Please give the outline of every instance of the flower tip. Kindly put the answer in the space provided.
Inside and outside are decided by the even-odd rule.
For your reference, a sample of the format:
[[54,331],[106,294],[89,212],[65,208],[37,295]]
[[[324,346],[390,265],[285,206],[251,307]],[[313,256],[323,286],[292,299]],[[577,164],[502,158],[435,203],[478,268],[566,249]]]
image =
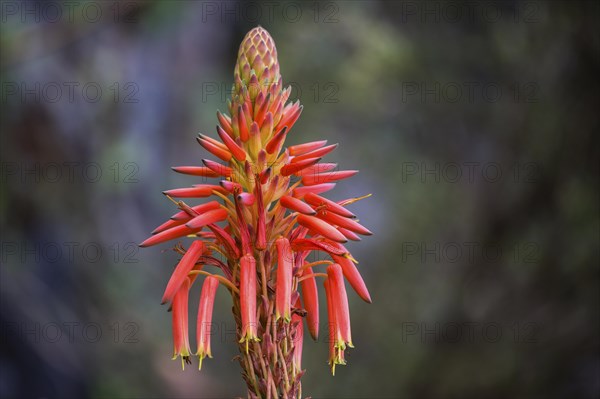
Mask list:
[[343,257],[348,259],[352,261],[353,263],[358,264],[359,262],[348,252],[347,252],[342,255]]

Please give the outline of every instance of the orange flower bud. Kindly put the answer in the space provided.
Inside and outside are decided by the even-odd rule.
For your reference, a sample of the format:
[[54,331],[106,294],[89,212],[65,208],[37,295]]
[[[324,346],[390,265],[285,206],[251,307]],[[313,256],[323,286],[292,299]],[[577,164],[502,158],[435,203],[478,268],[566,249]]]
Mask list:
[[220,124],[223,130],[231,137],[233,136],[233,132],[231,124],[231,118],[228,116],[223,114],[219,111],[217,111],[217,117]]
[[212,154],[216,156],[225,162],[229,162],[232,157],[232,155],[226,147],[224,148],[214,144],[214,143],[203,138],[197,138],[200,145]]
[[235,141],[226,131],[217,126],[217,131],[219,136],[224,143],[232,154],[237,160],[241,162],[245,161],[247,154]]
[[288,176],[293,174],[297,175],[304,170],[314,165],[322,159],[320,158],[308,158],[298,162],[286,164],[281,168],[280,172],[282,176]]
[[295,156],[304,154],[304,153],[312,151],[322,147],[327,143],[327,140],[322,140],[320,141],[315,141],[301,144],[288,147],[289,153],[290,155]]

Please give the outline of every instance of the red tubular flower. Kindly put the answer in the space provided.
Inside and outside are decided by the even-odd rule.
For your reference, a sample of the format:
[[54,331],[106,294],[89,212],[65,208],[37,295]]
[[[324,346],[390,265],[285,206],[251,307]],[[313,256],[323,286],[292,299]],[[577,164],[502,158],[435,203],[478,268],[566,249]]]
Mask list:
[[276,320],[282,318],[288,323],[291,319],[290,309],[291,305],[292,271],[292,253],[289,242],[287,238],[277,238],[276,243],[278,258],[277,270],[276,293]]
[[332,182],[348,178],[354,176],[359,172],[356,170],[347,170],[345,171],[334,171],[325,173],[318,175],[307,175],[302,178],[302,183],[307,186],[312,185],[325,183]]
[[322,208],[338,214],[339,215],[349,218],[354,218],[355,216],[354,214],[342,206],[330,200],[320,196],[314,193],[307,193],[304,198],[306,202],[316,208]]
[[348,301],[344,283],[342,270],[339,264],[333,264],[327,267],[327,274],[331,290],[331,294],[330,299],[333,303],[333,309],[336,316],[335,317],[341,340],[336,345],[345,348],[346,345],[353,347],[351,336],[350,319]]
[[346,279],[350,284],[359,296],[366,302],[371,303],[372,301],[368,290],[365,283],[356,266],[349,258],[342,256],[335,255],[331,255],[334,261],[338,263],[342,268],[343,273]]
[[325,221],[312,216],[302,215],[298,215],[298,223],[302,226],[306,227],[312,232],[323,236],[331,240],[338,242],[346,242],[347,240],[343,234],[341,233],[334,227]]
[[[172,168],[177,172],[195,177],[198,184],[163,192],[179,209],[173,216],[154,230],[153,235],[139,245],[146,247],[187,237],[195,239],[187,251],[177,241],[173,249],[183,254],[166,287],[162,302],[172,301],[175,354],[189,362],[189,347],[187,335],[187,298],[190,287],[198,277],[207,276],[203,285],[198,314],[197,340],[199,361],[211,354],[209,330],[203,327],[210,322],[217,283],[224,285],[231,294],[239,344],[240,360],[250,397],[300,397],[300,387],[303,326],[301,319],[305,316],[309,333],[316,340],[319,327],[319,308],[316,278],[326,277],[325,284],[331,337],[330,362],[333,372],[336,364],[345,364],[344,351],[351,346],[350,320],[344,278],[364,301],[371,302],[370,295],[351,255],[342,243],[371,234],[346,207],[367,196],[334,202],[323,195],[336,187],[336,182],[353,176],[358,171],[348,170],[338,171],[336,163],[321,163],[322,158],[336,149],[338,144],[328,145],[325,139],[287,146],[286,139],[294,140],[294,126],[304,109],[299,102],[288,102],[292,87],[284,88],[274,41],[266,30],[258,26],[245,36],[240,46],[234,72],[232,96],[224,112],[217,112],[218,125],[215,137],[200,134],[196,141],[217,159],[202,159],[203,166],[181,166]],[[329,255],[332,260],[309,263],[305,261],[313,250]],[[210,201],[194,206],[187,205],[182,199],[211,197]],[[325,274],[316,270],[320,265],[333,263]],[[206,184],[205,178],[219,178]]]
[[275,151],[279,152],[280,149],[286,136],[287,130],[287,126],[286,126],[271,138],[266,144],[265,148],[267,152],[267,153],[271,154],[275,153]]
[[311,167],[321,160],[321,158],[309,158],[302,161],[285,165],[281,168],[280,172],[282,176],[288,176],[294,174],[298,174],[302,171]]
[[187,223],[186,222],[186,226],[192,229],[200,228],[223,220],[227,217],[228,213],[226,209],[215,209],[206,212],[206,213],[199,215]]
[[307,204],[300,200],[290,196],[285,195],[280,198],[280,204],[286,208],[296,212],[298,212],[309,215],[313,215],[316,214],[315,210],[313,209]]
[[346,364],[344,357],[344,347],[339,343],[342,343],[340,330],[336,315],[335,307],[331,285],[331,281],[327,278],[324,282],[324,286],[326,295],[329,323],[329,335],[328,339],[329,349],[329,362],[333,376],[335,373],[335,367],[337,364],[344,365]]
[[334,169],[338,166],[336,163],[317,163],[302,170],[296,173],[296,175],[300,176],[315,175],[321,173],[327,172]]
[[219,176],[218,174],[206,167],[194,166],[180,166],[178,167],[171,167],[174,171],[179,173],[197,176],[208,177],[215,177]]
[[214,143],[203,138],[197,138],[200,145],[212,154],[224,161],[227,162],[232,158],[232,154],[228,150],[228,149],[214,144]]
[[248,341],[258,341],[257,330],[256,307],[256,264],[253,255],[244,255],[240,261],[240,297],[242,329],[240,343],[246,343],[246,352],[248,352]]
[[347,239],[355,241],[361,241],[361,238],[355,233],[342,227],[339,227],[338,225],[338,229]]
[[197,342],[198,348],[196,354],[199,358],[199,369],[201,369],[203,358],[207,356],[212,359],[210,340],[211,336],[212,316],[215,297],[219,282],[214,276],[208,276],[204,281],[202,288],[197,319]]
[[219,126],[217,126],[217,129],[219,136],[235,158],[241,162],[245,161],[246,157],[246,152],[233,140],[231,136],[227,133]]
[[237,196],[237,200],[243,205],[246,206],[250,206],[255,203],[255,199],[256,199],[254,195],[250,193],[242,193]]
[[172,197],[179,198],[202,198],[211,196],[215,191],[223,193],[223,188],[219,186],[213,185],[198,185],[191,188],[185,188],[168,190],[162,193],[168,195]]
[[331,224],[344,228],[359,234],[366,235],[372,235],[372,232],[357,222],[351,219],[346,218],[337,214],[333,212],[320,211],[317,215],[320,219],[324,220]]
[[163,231],[157,233],[148,238],[139,245],[141,247],[146,247],[156,245],[173,239],[182,237],[199,232],[201,228],[194,229],[190,228],[185,225],[179,225]]
[[192,243],[175,269],[168,283],[163,296],[162,302],[163,304],[171,301],[182,285],[187,279],[188,273],[191,271],[202,252],[204,247],[203,241],[197,240]]
[[207,168],[208,168],[220,176],[229,177],[234,173],[233,169],[227,166],[221,164],[217,162],[206,159],[201,160]]
[[225,132],[231,137],[233,136],[233,132],[231,124],[231,119],[227,116],[223,115],[220,111],[217,111],[217,117],[221,126],[222,126]]
[[188,220],[189,220],[189,216],[187,219],[173,220],[168,220],[153,230],[152,233],[153,235],[183,224]]
[[305,310],[307,311],[306,319],[309,332],[314,340],[318,340],[319,322],[319,306],[317,285],[315,277],[311,276],[312,272],[312,268],[305,269],[303,276],[305,277],[301,282],[303,302]]
[[292,163],[296,163],[306,159],[322,157],[331,152],[337,148],[338,144],[334,144],[327,146],[311,151],[295,157],[292,159]]
[[190,347],[188,333],[188,298],[190,286],[190,280],[186,277],[173,298],[172,315],[172,324],[174,348],[173,361],[180,355],[182,360],[182,369],[184,369],[185,362],[186,363],[190,364]]
[[320,194],[332,190],[336,185],[336,183],[323,183],[310,186],[302,186],[297,188],[292,191],[292,195],[298,198],[302,198],[308,193]]
[[327,241],[329,240],[323,240],[298,238],[293,241],[292,245],[292,249],[299,251],[307,251],[317,250],[324,251],[332,255],[344,255],[348,252],[341,245],[337,246]]
[[[221,180],[220,184],[227,192],[232,193],[238,192],[242,190],[242,186],[238,183],[233,182],[228,180]],[[251,194],[248,193],[249,195],[253,195]],[[247,194],[245,192],[244,195]]]
[[296,145],[288,147],[289,154],[293,156],[297,156],[317,149],[323,147],[327,142],[327,140],[320,140],[322,141],[317,141]]

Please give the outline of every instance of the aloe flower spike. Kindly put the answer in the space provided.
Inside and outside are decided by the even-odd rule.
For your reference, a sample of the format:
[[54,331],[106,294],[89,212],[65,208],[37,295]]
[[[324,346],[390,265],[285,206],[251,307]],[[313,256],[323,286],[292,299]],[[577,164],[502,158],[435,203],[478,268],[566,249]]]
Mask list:
[[[190,176],[191,184],[187,187],[166,190],[162,193],[177,206],[177,212],[168,220],[158,226],[139,246],[148,247],[174,240],[174,250],[183,256],[169,278],[163,297],[163,303],[171,302],[174,358],[181,357],[183,366],[191,361],[188,326],[188,299],[197,279],[202,278],[196,334],[199,369],[205,357],[211,357],[210,327],[217,287],[221,285],[230,292],[239,353],[238,357],[249,396],[269,399],[301,397],[302,357],[305,318],[309,334],[317,340],[319,325],[319,297],[317,279],[324,278],[330,341],[329,363],[333,374],[336,366],[346,364],[345,351],[353,347],[346,281],[363,300],[371,303],[371,298],[354,258],[343,244],[372,234],[347,207],[365,196],[336,202],[326,198],[326,193],[334,189],[337,183],[356,175],[356,170],[336,170],[337,165],[323,159],[339,146],[319,140],[303,143],[297,141],[296,124],[304,110],[299,101],[289,101],[292,89],[284,86],[274,40],[266,30],[259,26],[248,32],[241,42],[233,74],[233,90],[225,110],[216,112],[217,124],[215,137],[200,134],[196,139],[202,148],[202,165],[188,165],[173,167],[175,172]],[[308,263],[306,259],[315,251],[329,259]],[[199,201],[191,207],[185,201]]]

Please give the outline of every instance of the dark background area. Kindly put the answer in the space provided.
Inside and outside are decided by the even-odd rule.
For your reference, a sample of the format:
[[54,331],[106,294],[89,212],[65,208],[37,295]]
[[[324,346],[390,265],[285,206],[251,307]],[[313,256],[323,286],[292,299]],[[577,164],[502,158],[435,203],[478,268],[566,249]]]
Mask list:
[[225,110],[238,46],[244,34],[259,23],[271,33],[277,45],[283,80],[294,87],[291,98],[303,102],[304,112],[288,138],[288,145],[324,138],[341,146],[327,160],[361,173],[332,192],[334,200],[374,193],[351,208],[375,234],[349,246],[374,299],[370,306],[349,293],[355,349],[348,353],[349,364],[329,375],[326,340],[305,341],[303,393],[314,397],[381,398],[599,397],[600,393],[599,318],[599,131],[598,106],[600,54],[598,2],[446,2],[430,1],[250,2],[175,1],[163,2],[29,2],[1,1],[0,31],[1,113],[0,397],[93,398],[229,397],[246,394],[235,357],[234,330],[227,293],[219,291],[215,312],[220,334],[213,341],[213,359],[204,362],[202,372],[173,361],[169,313],[158,304],[176,256],[166,245],[140,250],[136,245],[175,210],[160,191],[199,182],[172,172],[169,166],[199,163],[207,154],[193,140],[198,131],[215,137],[216,109]]

